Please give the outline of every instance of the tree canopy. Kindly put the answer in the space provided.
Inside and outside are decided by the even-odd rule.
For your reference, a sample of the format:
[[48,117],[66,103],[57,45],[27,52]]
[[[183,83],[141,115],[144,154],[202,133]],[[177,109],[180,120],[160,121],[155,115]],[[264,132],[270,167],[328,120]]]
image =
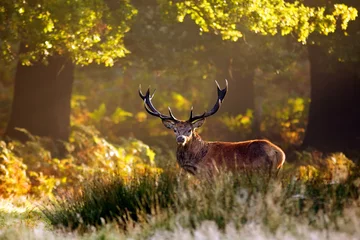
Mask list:
[[[67,0],[31,1],[14,1],[4,0],[0,6],[0,58],[9,61],[17,58],[17,45],[20,41],[27,47],[27,51],[19,56],[23,63],[29,65],[33,62],[46,61],[47,57],[56,54],[69,56],[75,64],[86,65],[94,62],[112,66],[115,60],[124,56],[129,52],[126,48],[123,41],[125,33],[129,31],[137,10],[130,0],[119,1],[107,0],[85,0],[71,1]],[[321,6],[308,6],[299,1],[288,2],[283,0],[229,0],[225,1],[217,0],[185,1],[186,0],[168,1],[161,0],[157,2],[164,14],[174,18],[182,23],[187,15],[199,26],[200,32],[207,32],[211,31],[225,39],[236,41],[248,31],[265,35],[272,35],[279,34],[284,35],[293,34],[301,43],[306,43],[310,34],[315,33],[326,35],[335,31],[338,25],[345,31],[349,22],[357,18],[357,9],[343,4],[329,4]]]
[[180,0],[178,1],[162,1],[162,5],[168,10],[175,9],[177,12],[177,18],[181,23],[188,14],[200,27],[200,31],[205,32],[213,31],[217,34],[221,34],[224,39],[228,39],[236,41],[243,36],[244,31],[248,30],[265,35],[274,35],[279,33],[282,35],[294,34],[300,42],[305,43],[310,34],[315,33],[326,35],[335,31],[339,21],[342,29],[346,30],[349,22],[357,17],[358,9],[342,4],[332,4],[328,6],[316,6],[318,7],[307,6],[303,3],[299,1],[294,1],[290,2],[283,0],[245,0],[241,1],[237,0],[206,0],[194,1]]
[[10,61],[17,57],[17,49],[15,46],[20,42],[24,44],[27,49],[27,51],[19,56],[24,64],[29,65],[34,62],[46,61],[47,56],[57,55],[68,55],[76,64],[85,65],[95,62],[111,66],[115,59],[125,56],[128,52],[123,43],[124,34],[130,29],[130,24],[137,11],[132,6],[128,0],[121,1],[85,0],[74,1],[64,0],[31,1],[23,0],[18,0],[14,1],[4,0],[0,5],[0,33],[1,37],[0,42],[0,58]]

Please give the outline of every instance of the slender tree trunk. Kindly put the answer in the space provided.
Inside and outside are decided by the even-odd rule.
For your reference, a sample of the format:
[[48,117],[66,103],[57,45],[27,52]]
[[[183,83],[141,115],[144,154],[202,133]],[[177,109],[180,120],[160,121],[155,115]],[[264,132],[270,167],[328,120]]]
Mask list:
[[[70,103],[74,72],[74,66],[69,59],[63,56],[53,56],[48,59],[48,66],[40,63],[30,66],[23,66],[20,62],[17,66],[15,81],[14,95],[12,107],[12,111],[5,134],[10,137],[23,141],[27,141],[27,136],[22,132],[15,129],[18,128],[24,128],[32,134],[42,136],[46,136],[56,140],[68,140],[70,128]],[[20,52],[25,51],[24,47],[20,46]]]
[[329,152],[341,151],[350,153],[355,150],[360,151],[360,145],[360,66],[359,62],[339,62],[337,58],[333,56],[329,56],[322,47],[309,45],[308,48],[310,64],[311,86],[311,100],[308,125],[303,143],[303,147],[314,147],[322,151]]
[[237,69],[236,62],[229,58],[224,61],[217,63],[217,72],[216,76],[217,80],[221,83],[224,79],[227,79],[229,83],[229,90],[226,97],[226,102],[228,103],[222,105],[222,111],[226,112],[234,116],[239,114],[243,114],[249,109],[254,109],[254,98],[255,100],[254,91],[254,70],[249,70]]
[[[216,76],[216,80],[222,85],[220,86],[224,86],[222,82],[227,79],[229,83],[229,89],[225,99],[224,104],[222,104],[221,111],[227,113],[231,116],[236,116],[240,114],[245,114],[248,109],[253,110],[255,109],[255,96],[254,79],[255,73],[253,69],[247,69],[239,64],[234,60],[228,56],[223,56],[223,59],[217,55],[217,58],[213,60],[216,66],[217,71]],[[244,140],[244,134],[237,132],[230,132],[226,131],[226,141],[235,141]],[[255,120],[252,127],[252,136],[246,136],[245,138],[250,137],[255,137],[259,135],[259,126]]]

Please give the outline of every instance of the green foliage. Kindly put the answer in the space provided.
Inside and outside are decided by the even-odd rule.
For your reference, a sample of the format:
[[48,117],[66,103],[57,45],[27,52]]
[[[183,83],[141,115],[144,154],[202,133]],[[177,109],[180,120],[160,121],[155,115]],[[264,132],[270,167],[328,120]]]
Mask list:
[[133,114],[124,110],[119,107],[117,107],[113,114],[111,116],[111,120],[116,124],[121,123],[119,122],[125,121],[128,117],[132,117],[133,115]]
[[253,112],[252,110],[248,109],[245,114],[239,114],[236,116],[226,115],[221,117],[220,120],[226,127],[229,131],[236,132],[240,135],[240,133],[244,135],[238,137],[240,138],[238,139],[246,139],[249,135],[250,137],[252,132],[253,116]]
[[326,35],[335,32],[337,24],[337,20],[341,22],[341,28],[346,31],[349,21],[354,21],[357,16],[357,9],[343,4],[335,4],[328,6],[309,7],[298,1],[289,2],[282,0],[275,1],[271,0],[242,1],[234,0],[229,1],[213,0],[204,0],[200,1],[169,1],[161,1],[164,5],[168,4],[176,8],[178,19],[181,23],[187,14],[200,27],[200,31],[206,32],[213,31],[217,34],[222,35],[223,39],[227,39],[235,41],[242,37],[244,29],[248,29],[253,32],[265,35],[269,34],[274,35],[279,33],[282,35],[295,34],[300,42],[305,43],[310,34],[315,32]]
[[300,145],[302,140],[304,136],[307,120],[307,114],[310,102],[309,99],[299,98],[289,98],[287,102],[282,104],[280,103],[274,103],[264,106],[264,112],[266,113],[265,118],[261,125],[262,132],[265,132],[276,137],[276,134],[279,134],[283,142],[289,145]]
[[0,28],[0,58],[9,62],[15,58],[17,49],[13,46],[20,42],[26,45],[26,53],[23,53],[20,58],[24,64],[29,65],[35,62],[42,61],[46,61],[47,56],[59,55],[68,55],[76,64],[86,65],[94,62],[99,64],[102,63],[108,66],[112,66],[117,58],[124,57],[128,52],[124,46],[123,39],[125,32],[129,31],[131,19],[136,15],[136,11],[128,1],[112,2],[108,2],[101,0],[90,1],[88,0],[74,1],[62,0],[54,0],[52,1],[38,2],[16,1],[2,1],[0,8],[0,20],[2,24]]
[[106,106],[104,103],[100,105],[98,109],[96,109],[91,113],[90,114],[90,118],[94,120],[95,122],[99,122],[105,115],[106,111]]

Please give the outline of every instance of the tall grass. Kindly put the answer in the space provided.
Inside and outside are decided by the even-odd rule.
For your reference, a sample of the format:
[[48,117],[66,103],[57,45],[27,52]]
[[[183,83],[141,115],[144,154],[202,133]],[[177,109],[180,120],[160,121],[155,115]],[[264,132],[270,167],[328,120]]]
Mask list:
[[52,225],[59,225],[73,229],[94,226],[99,226],[105,223],[114,221],[124,226],[130,221],[141,222],[147,219],[149,214],[156,214],[159,209],[167,208],[169,205],[173,204],[176,178],[172,175],[162,174],[159,176],[145,174],[133,179],[126,183],[124,182],[123,178],[118,177],[98,178],[87,184],[84,189],[80,190],[78,195],[67,195],[50,202],[42,207],[41,210]]
[[299,227],[316,230],[322,237],[323,231],[344,231],[349,234],[354,234],[358,232],[357,225],[360,221],[360,203],[359,199],[360,173],[359,169],[352,169],[348,178],[342,182],[332,182],[324,179],[320,176],[305,180],[300,180],[291,175],[281,175],[276,179],[257,174],[238,174],[226,173],[220,174],[211,180],[202,180],[165,171],[156,177],[150,176],[135,177],[129,184],[125,184],[118,178],[103,179],[94,181],[85,187],[78,196],[59,199],[50,205],[45,206],[41,209],[52,225],[84,229],[93,226],[99,229],[106,223],[116,224],[124,234],[130,234],[136,225],[142,228],[139,234],[143,237],[154,237],[161,233],[165,236],[171,236],[184,228],[192,237],[200,229],[205,228],[211,225],[218,234],[225,234],[229,231],[241,232],[251,228],[261,228],[264,233],[276,235],[286,229],[291,233],[299,232]]

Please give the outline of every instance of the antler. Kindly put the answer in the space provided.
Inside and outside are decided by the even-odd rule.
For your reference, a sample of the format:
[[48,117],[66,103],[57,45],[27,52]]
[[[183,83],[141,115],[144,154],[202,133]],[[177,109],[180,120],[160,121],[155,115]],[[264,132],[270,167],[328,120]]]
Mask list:
[[160,118],[163,120],[171,120],[177,122],[180,120],[176,119],[171,110],[170,107],[168,107],[170,116],[165,115],[160,113],[153,105],[151,101],[151,100],[154,96],[156,90],[154,90],[154,92],[150,97],[150,89],[149,87],[144,96],[141,90],[141,85],[139,85],[139,95],[142,99],[144,101],[144,105],[145,109],[148,113],[152,115]]
[[203,113],[204,114],[193,116],[193,106],[191,109],[190,116],[188,122],[194,122],[200,119],[206,118],[216,113],[219,109],[225,96],[227,92],[228,86],[228,82],[225,78],[226,83],[226,87],[225,88],[221,90],[219,85],[217,81],[215,79],[215,82],[217,86],[218,98],[215,104],[211,110]]

